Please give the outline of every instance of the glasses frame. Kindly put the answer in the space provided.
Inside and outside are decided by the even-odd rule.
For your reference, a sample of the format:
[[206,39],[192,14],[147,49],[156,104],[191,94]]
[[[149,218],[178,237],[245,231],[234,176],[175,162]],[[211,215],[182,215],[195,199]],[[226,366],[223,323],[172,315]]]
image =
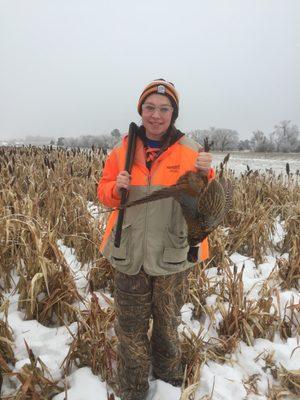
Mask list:
[[[159,113],[159,114],[164,116],[168,115],[168,114],[173,112],[174,110],[173,106],[169,105],[166,105],[156,106],[150,103],[143,103],[141,107],[143,111],[147,113],[147,114],[151,114],[151,115],[155,113],[156,111],[156,109]],[[153,107],[153,111],[146,110],[148,106]],[[167,108],[169,110],[165,112],[161,110],[163,108]]]

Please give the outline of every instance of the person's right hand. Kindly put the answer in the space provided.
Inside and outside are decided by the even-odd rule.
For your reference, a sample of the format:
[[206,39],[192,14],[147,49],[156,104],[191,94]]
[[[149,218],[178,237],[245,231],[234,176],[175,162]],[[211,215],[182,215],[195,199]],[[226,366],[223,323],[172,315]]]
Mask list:
[[116,179],[116,189],[119,195],[120,194],[121,196],[121,189],[124,188],[127,190],[129,189],[130,181],[131,177],[129,173],[128,172],[124,170],[119,173]]

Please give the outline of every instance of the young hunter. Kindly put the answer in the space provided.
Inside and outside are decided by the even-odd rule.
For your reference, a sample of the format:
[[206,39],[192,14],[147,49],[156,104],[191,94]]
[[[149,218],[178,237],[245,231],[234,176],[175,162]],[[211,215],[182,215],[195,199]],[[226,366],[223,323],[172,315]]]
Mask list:
[[[180,311],[187,288],[187,273],[196,265],[187,260],[189,249],[187,238],[187,227],[179,203],[171,198],[167,198],[126,209],[123,223],[120,247],[114,247],[115,228],[118,211],[113,211],[109,219],[101,247],[102,254],[107,258],[115,269],[115,298],[116,318],[115,329],[118,340],[118,382],[121,400],[142,400],[146,398],[148,390],[148,377],[151,364],[154,378],[163,380],[174,385],[181,385],[184,369],[181,360],[181,352],[177,328],[181,321]],[[201,150],[200,146],[174,127],[179,111],[179,95],[173,84],[162,79],[158,79],[146,86],[139,97],[137,109],[142,119],[142,124],[138,129],[133,163],[130,176],[124,169],[127,146],[127,135],[113,150],[107,159],[98,188],[98,197],[101,203],[108,207],[119,207],[122,187],[128,190],[128,201],[133,201],[157,190],[174,184],[186,171],[199,169],[207,173],[208,179],[213,178],[214,172],[211,167],[212,155]],[[208,256],[208,246],[206,238],[199,248],[200,259],[205,260]],[[153,317],[153,326],[150,342],[148,337],[149,321]]]

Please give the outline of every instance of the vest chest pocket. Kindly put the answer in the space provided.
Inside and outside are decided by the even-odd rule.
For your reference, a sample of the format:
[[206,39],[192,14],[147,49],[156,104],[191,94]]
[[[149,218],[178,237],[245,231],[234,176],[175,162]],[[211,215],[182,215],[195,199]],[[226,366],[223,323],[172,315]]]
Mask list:
[[[116,265],[127,265],[130,263],[131,259],[131,224],[127,224],[122,227],[122,231],[120,247],[118,248],[114,246],[114,243],[112,245],[112,251],[111,253],[112,263]],[[113,242],[114,242],[115,234],[115,229],[114,227],[112,238]]]

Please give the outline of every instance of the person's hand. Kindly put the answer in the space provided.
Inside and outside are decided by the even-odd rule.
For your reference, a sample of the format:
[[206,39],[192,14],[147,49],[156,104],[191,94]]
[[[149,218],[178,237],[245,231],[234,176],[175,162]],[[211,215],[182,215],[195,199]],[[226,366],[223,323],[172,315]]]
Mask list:
[[199,152],[195,164],[196,168],[202,171],[207,172],[208,172],[211,167],[212,160],[212,156],[211,153],[203,152]]
[[119,195],[121,195],[121,189],[123,188],[127,190],[129,189],[130,181],[130,174],[126,171],[124,170],[119,173],[116,179],[116,190]]

